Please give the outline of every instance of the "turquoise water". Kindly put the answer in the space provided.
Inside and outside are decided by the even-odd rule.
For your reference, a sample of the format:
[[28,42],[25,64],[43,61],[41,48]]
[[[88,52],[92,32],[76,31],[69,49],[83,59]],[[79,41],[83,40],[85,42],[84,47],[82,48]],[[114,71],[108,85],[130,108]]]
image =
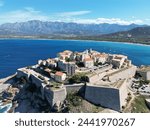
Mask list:
[[0,106],[0,113],[4,113],[8,111],[12,106],[11,102],[10,104],[8,104],[4,106]]
[[146,46],[131,44],[126,44],[114,42],[106,42],[86,41],[79,41],[59,40],[20,40],[12,39],[10,40],[0,40],[0,78],[2,78],[10,75],[16,72],[17,68],[36,64],[39,59],[44,59],[48,58],[55,57],[57,53],[64,50],[81,51],[91,48],[98,51],[103,52],[115,54],[123,54],[128,56],[133,62],[133,64],[138,65],[150,65],[150,46]]

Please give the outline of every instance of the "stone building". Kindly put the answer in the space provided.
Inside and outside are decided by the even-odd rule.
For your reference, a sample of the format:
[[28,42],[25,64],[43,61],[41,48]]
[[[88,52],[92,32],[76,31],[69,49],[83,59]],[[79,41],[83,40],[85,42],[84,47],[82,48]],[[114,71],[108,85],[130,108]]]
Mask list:
[[103,64],[107,61],[108,55],[106,54],[95,54],[97,55],[93,55],[94,62],[102,63]]
[[57,54],[58,58],[62,60],[66,60],[66,58],[70,58],[73,52],[68,50],[66,50]]
[[92,68],[94,66],[94,62],[93,59],[89,58],[85,58],[84,61],[84,67],[88,68]]
[[101,85],[87,84],[85,92],[85,99],[86,99],[92,103],[108,108],[118,111],[121,111],[122,109],[122,105],[123,107],[126,103],[126,100],[128,95],[127,86],[127,81],[125,80],[122,80],[118,81],[112,84],[105,85]]
[[59,71],[55,73],[55,81],[60,82],[61,82],[65,81],[66,77],[66,74],[62,72],[59,72]]
[[59,68],[67,73],[67,75],[71,76],[75,74],[76,68],[76,64],[73,62],[66,62],[62,60],[59,60],[58,62],[58,66]]

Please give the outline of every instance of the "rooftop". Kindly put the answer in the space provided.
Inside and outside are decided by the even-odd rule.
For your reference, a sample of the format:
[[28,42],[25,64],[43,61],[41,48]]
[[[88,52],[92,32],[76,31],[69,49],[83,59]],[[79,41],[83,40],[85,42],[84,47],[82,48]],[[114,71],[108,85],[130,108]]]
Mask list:
[[88,84],[91,86],[96,87],[100,87],[113,88],[119,89],[126,81],[126,79],[122,79],[124,80],[120,80],[113,83],[107,82],[101,82],[93,84]]
[[72,51],[66,50],[65,51],[58,53],[61,55],[69,55],[73,52]]
[[98,54],[94,56],[97,57],[104,58],[108,56],[105,54]]
[[84,61],[93,61],[93,59],[89,58],[85,58]]
[[65,74],[62,72],[58,71],[54,74],[58,76],[63,76]]

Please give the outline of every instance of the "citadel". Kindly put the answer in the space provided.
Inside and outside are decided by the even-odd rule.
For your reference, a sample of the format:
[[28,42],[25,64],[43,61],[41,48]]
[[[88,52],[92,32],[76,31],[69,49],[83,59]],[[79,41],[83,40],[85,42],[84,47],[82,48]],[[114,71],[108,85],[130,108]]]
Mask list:
[[131,100],[133,95],[131,89],[133,89],[133,86],[135,79],[136,72],[147,80],[149,80],[149,73],[150,69],[140,69],[133,65],[131,61],[127,56],[116,54],[111,54],[101,53],[91,49],[81,52],[73,52],[68,50],[58,53],[56,58],[50,58],[46,60],[39,60],[36,65],[26,67],[18,69],[15,75],[15,84],[16,88],[13,100],[14,112],[41,112],[46,106],[51,112],[52,110],[59,111],[66,107],[66,98],[68,93],[75,92],[80,92],[82,98],[93,104],[114,110],[114,111],[121,112],[128,106],[129,100]]

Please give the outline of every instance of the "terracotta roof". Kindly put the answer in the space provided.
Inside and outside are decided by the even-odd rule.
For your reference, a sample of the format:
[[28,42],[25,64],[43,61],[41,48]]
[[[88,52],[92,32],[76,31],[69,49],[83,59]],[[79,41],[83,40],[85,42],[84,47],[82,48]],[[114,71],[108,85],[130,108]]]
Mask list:
[[93,59],[89,58],[85,58],[84,61],[93,61]]
[[65,52],[61,52],[58,54],[63,55],[70,55],[72,52],[68,50],[63,51]]
[[106,54],[97,54],[96,57],[106,57]]
[[64,73],[59,71],[58,71],[54,74],[58,76],[63,76]]
[[72,53],[72,51],[66,50],[65,49],[64,53]]

